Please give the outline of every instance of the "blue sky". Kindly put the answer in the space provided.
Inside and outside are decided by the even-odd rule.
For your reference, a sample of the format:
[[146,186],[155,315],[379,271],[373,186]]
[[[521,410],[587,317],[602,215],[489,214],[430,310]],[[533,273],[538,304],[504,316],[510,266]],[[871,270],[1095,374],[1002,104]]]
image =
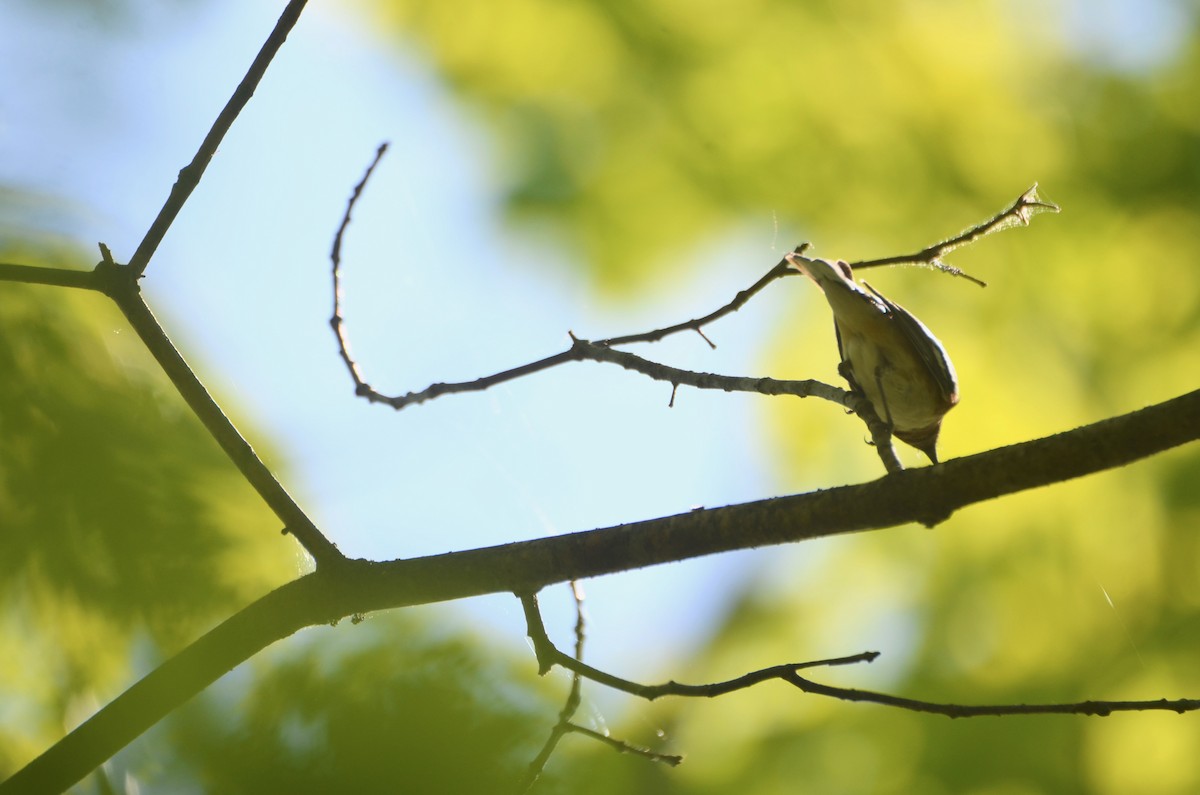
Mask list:
[[[382,140],[393,144],[358,209],[344,249],[344,309],[355,355],[375,387],[401,393],[443,380],[467,380],[561,351],[569,330],[596,339],[671,323],[714,309],[766,271],[799,238],[767,217],[750,220],[715,246],[693,252],[694,280],[622,303],[600,300],[571,266],[570,255],[514,236],[499,223],[499,188],[488,132],[416,59],[372,35],[336,4],[313,3],[306,12],[151,264],[144,290],[178,344],[321,527],[350,555],[378,559],[409,557],[577,531],[829,485],[784,483],[774,476],[761,399],[684,390],[668,410],[669,387],[611,367],[582,363],[473,395],[451,396],[398,413],[355,399],[330,334],[329,246],[349,193]],[[138,3],[117,23],[0,0],[0,183],[32,189],[48,199],[42,210],[0,220],[0,233],[32,225],[93,249],[100,240],[126,260],[272,26],[283,3]],[[751,551],[588,581],[590,662],[646,679],[672,672],[650,669],[698,641],[744,576],[766,572],[777,578],[821,556],[818,544],[802,549]],[[775,291],[710,329],[717,352],[690,335],[642,351],[679,367],[762,376],[766,343],[787,312],[798,311],[798,290]],[[1137,26],[1122,25],[1129,4],[1108,3],[1104,13],[1085,14],[1066,3],[1063,21],[1083,55],[1133,69],[1169,49],[1169,13],[1141,14]],[[448,608],[496,637],[520,644],[524,630],[517,601],[499,595]],[[565,640],[571,621],[568,593],[560,587],[542,596],[552,633]],[[879,640],[864,636],[861,644],[817,653],[854,653]]]
[[[712,251],[696,253],[695,282],[627,304],[597,301],[563,253],[509,235],[498,222],[499,192],[486,130],[425,69],[327,3],[310,6],[156,255],[143,286],[150,303],[220,401],[242,421],[300,502],[347,554],[377,559],[409,557],[583,530],[783,493],[771,478],[755,399],[683,390],[669,410],[670,387],[608,366],[582,363],[474,395],[448,397],[398,413],[356,399],[330,335],[329,245],[349,194],[381,140],[393,145],[355,214],[344,251],[344,308],[354,352],[369,379],[384,392],[403,392],[443,380],[467,380],[563,350],[569,329],[594,338],[642,330],[710,311],[761,275],[792,242],[778,239],[770,218]],[[9,4],[1,30],[0,181],[54,197],[46,212],[0,220],[0,230],[32,224],[88,247],[103,240],[121,261],[130,254],[271,27],[282,4],[140,4],[111,29],[94,20]],[[588,582],[592,660],[632,672],[698,639],[732,586],[770,554],[751,551]],[[770,296],[712,329],[717,352],[692,335],[643,351],[680,366],[739,374],[763,373],[755,361],[786,302]],[[491,597],[456,606],[475,624],[517,643],[524,637],[519,606],[512,597]],[[543,596],[552,633],[570,629],[570,599],[564,587]]]

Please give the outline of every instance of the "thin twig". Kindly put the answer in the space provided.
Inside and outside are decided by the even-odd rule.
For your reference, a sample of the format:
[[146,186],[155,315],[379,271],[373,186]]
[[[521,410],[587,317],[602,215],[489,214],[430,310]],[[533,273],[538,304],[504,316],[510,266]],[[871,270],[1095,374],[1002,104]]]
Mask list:
[[[689,330],[697,332],[712,349],[717,346],[703,334],[702,328],[726,315],[737,311],[748,302],[751,298],[777,279],[799,274],[791,265],[787,256],[750,287],[737,293],[732,301],[707,315],[670,326],[646,332],[621,336],[599,341],[595,343],[609,347],[634,343],[649,342],[657,342],[669,335]],[[791,255],[801,255],[810,247],[808,242],[801,244],[794,249]]]
[[856,271],[867,268],[904,264],[925,264],[956,276],[961,276],[981,286],[987,286],[984,282],[942,262],[941,258],[952,250],[970,244],[991,233],[1019,225],[1027,226],[1032,216],[1044,212],[1060,212],[1059,206],[1040,197],[1037,192],[1038,184],[1034,183],[1031,187],[1015,200],[1011,205],[983,223],[974,226],[955,236],[912,254],[858,261],[849,263],[852,269]]
[[[617,739],[575,723],[573,718],[581,702],[582,673],[575,671],[572,676],[572,685],[565,704],[554,727],[542,748],[530,764],[517,790],[522,793],[530,792],[561,739],[568,733],[577,733],[599,741],[622,753],[631,753],[654,761],[676,766],[682,762],[683,756],[661,753]],[[543,667],[543,662],[560,653],[547,636],[537,603],[537,593],[519,595],[526,616],[528,631],[534,639],[535,653],[539,662],[539,675],[549,671],[549,665]],[[582,665],[585,634],[584,594],[580,583],[573,579],[570,584],[576,608],[574,661]]]
[[679,766],[684,760],[684,755],[664,754],[641,746],[637,746],[574,723],[568,723],[567,728],[570,732],[584,735],[607,745],[620,753],[628,753],[643,757],[651,761],[666,764],[672,767]]
[[891,444],[891,428],[879,418],[870,402],[864,396],[815,380],[784,380],[730,376],[685,370],[649,360],[626,351],[617,350],[600,343],[589,342],[572,336],[573,348],[577,359],[611,363],[658,380],[672,384],[672,406],[677,388],[682,385],[700,389],[756,393],[766,395],[791,395],[799,397],[818,397],[841,405],[859,416],[867,426],[876,450],[887,472],[896,472],[904,469]]
[[872,703],[909,710],[955,717],[1001,716],[1035,714],[1072,714],[1102,716],[1125,711],[1172,711],[1182,713],[1200,710],[1200,699],[1121,701],[1094,700],[1066,703],[970,705],[922,701],[873,691],[825,685],[800,676],[797,671],[818,667],[838,666],[873,661],[880,655],[874,651],[836,658],[778,665],[754,671],[727,681],[698,685],[683,684],[673,681],[655,685],[645,685],[601,671],[558,650],[546,634],[535,599],[527,595],[520,595],[527,620],[529,637],[533,640],[539,664],[543,666],[549,661],[593,681],[647,700],[653,700],[666,696],[713,698],[773,680],[785,681],[807,693],[851,701]]
[[[638,342],[652,342],[679,331],[693,330],[714,347],[700,329],[703,325],[737,310],[769,283],[794,271],[786,258],[751,287],[738,293],[730,303],[703,317],[649,332],[592,342],[571,335],[572,347],[558,354],[508,370],[467,382],[436,383],[420,391],[397,396],[381,394],[363,378],[359,366],[350,353],[341,307],[341,246],[354,208],[387,147],[386,143],[380,146],[360,181],[353,189],[334,239],[330,255],[332,265],[333,311],[330,321],[343,360],[355,385],[355,393],[373,403],[383,403],[397,410],[432,399],[444,394],[483,391],[499,383],[523,377],[567,362],[588,360],[611,363],[672,384],[671,406],[679,385],[688,385],[696,388],[821,397],[852,409],[865,419],[888,472],[903,469],[890,444],[890,429],[876,418],[867,401],[858,400],[849,392],[818,381],[780,381],[772,379],[735,377],[689,371],[660,364],[626,352],[614,350],[614,346]],[[796,254],[804,253],[808,246],[807,242],[794,249]]]
[[[570,690],[563,708],[544,745],[529,765],[526,773],[519,786],[518,791],[524,793],[529,791],[540,777],[547,763],[563,736],[571,730],[573,718],[581,702],[582,676],[574,672]],[[575,645],[575,659],[582,661],[583,656],[584,630],[583,594],[581,585],[573,580],[569,583],[576,606]],[[536,594],[532,598],[536,600]]]
[[[703,333],[704,326],[739,309],[776,279],[797,273],[788,260],[807,251],[808,243],[801,244],[750,287],[736,294],[732,301],[703,316],[654,330],[589,342],[571,335],[572,347],[561,353],[471,381],[434,383],[422,390],[391,397],[378,391],[362,378],[359,367],[350,355],[340,310],[340,249],[350,214],[382,152],[382,148],[353,192],[335,237],[333,249],[334,313],[330,321],[338,340],[340,353],[354,381],[356,393],[370,402],[386,404],[397,410],[447,394],[483,391],[495,385],[573,361],[591,360],[616,364],[673,385],[669,406],[673,405],[680,384],[697,388],[777,394],[814,395],[839,403],[860,416],[868,426],[873,443],[888,473],[904,469],[891,443],[891,429],[877,417],[870,402],[855,394],[814,380],[790,382],[700,373],[659,364],[614,348],[623,345],[658,341],[669,335],[689,330],[694,331],[712,348],[716,345]],[[853,269],[905,263],[924,263],[984,284],[956,268],[941,263],[938,257],[995,231],[1017,224],[1027,224],[1033,213],[1058,210],[1057,206],[1038,197],[1035,184],[1005,210],[963,233],[914,254],[852,263]]]
[[330,256],[332,264],[333,309],[330,324],[335,335],[341,357],[346,365],[355,384],[357,394],[368,396],[375,391],[365,382],[357,365],[350,353],[348,340],[344,330],[344,321],[340,306],[342,294],[340,280],[341,252],[342,239],[351,219],[351,214],[371,175],[388,148],[388,142],[383,142],[378,148],[373,160],[366,170],[361,180],[354,188],[348,202],[344,216],[335,236]]
[[1152,711],[1172,711],[1180,714],[1200,710],[1200,699],[1109,701],[1092,700],[1066,703],[975,705],[931,702],[895,696],[873,691],[837,687],[814,682],[790,672],[781,678],[807,693],[827,696],[849,701],[873,703],[912,711],[942,715],[953,718],[1046,714],[1068,714],[1105,717],[1115,712]]
[[136,277],[140,277],[171,225],[197,185],[225,135],[253,94],[268,67],[297,21],[308,0],[291,0],[282,13],[272,32],[266,40],[241,82],[213,124],[190,164],[181,169],[166,201],[130,260],[128,265]]

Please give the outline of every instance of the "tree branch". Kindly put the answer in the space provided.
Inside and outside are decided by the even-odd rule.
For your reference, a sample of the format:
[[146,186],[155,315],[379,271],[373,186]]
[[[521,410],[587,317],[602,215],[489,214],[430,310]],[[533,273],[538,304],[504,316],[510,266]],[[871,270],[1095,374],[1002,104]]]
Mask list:
[[292,534],[313,558],[318,567],[343,562],[345,558],[333,543],[327,539],[295,501],[212,397],[171,341],[141,296],[128,266],[115,266],[119,271],[118,275],[125,284],[124,288],[109,284],[105,291],[116,303],[134,330],[192,410],[249,483],[267,504],[284,525],[284,532]]
[[129,266],[137,277],[141,276],[169,228],[197,185],[225,135],[252,96],[265,72],[297,21],[308,0],[291,0],[285,9],[237,88],[211,127],[190,164],[181,169],[166,201],[129,262]]
[[1018,225],[1027,226],[1032,216],[1044,212],[1060,212],[1059,206],[1040,197],[1037,192],[1038,184],[1032,186],[1009,206],[988,220],[946,240],[915,253],[849,263],[854,272],[866,268],[904,264],[925,264],[955,276],[960,276],[984,287],[986,283],[967,274],[960,270],[941,261],[941,257],[955,249],[970,244],[987,235]]
[[728,551],[920,522],[930,525],[946,520],[956,509],[1008,494],[1114,468],[1200,438],[1200,394],[1200,389],[1143,409],[1055,435],[945,462],[939,466],[898,472],[865,484],[682,514],[615,527],[436,556],[379,563],[355,560],[319,569],[271,593],[224,622],[143,679],[0,786],[0,792],[60,791],[92,770],[179,705],[257,651],[305,626],[327,623],[358,613],[499,593],[533,594],[547,585]]
[[[700,331],[703,327],[727,315],[737,311],[748,302],[751,298],[777,279],[798,274],[786,257],[750,287],[737,293],[732,301],[707,315],[666,327],[642,333],[610,338],[596,343],[608,347],[641,342],[657,342],[669,335],[689,330],[697,332],[713,348],[717,347]],[[801,256],[809,247],[809,243],[805,242],[796,247],[792,254]]]
[[1033,714],[1076,714],[1106,716],[1115,712],[1168,710],[1181,713],[1200,710],[1200,699],[1120,701],[1089,701],[1065,703],[1033,704],[969,705],[930,702],[871,691],[820,684],[799,675],[798,671],[818,667],[837,666],[873,661],[879,657],[879,652],[868,652],[837,658],[778,665],[754,671],[728,681],[698,685],[683,684],[673,681],[655,685],[644,685],[603,672],[557,649],[548,638],[534,596],[524,593],[520,598],[524,608],[529,636],[533,642],[541,674],[553,663],[586,678],[647,700],[654,700],[665,696],[713,698],[777,679],[787,682],[807,693],[850,701],[872,703],[914,711],[944,715],[952,718]]
[[[691,320],[658,329],[591,342],[571,335],[573,345],[567,351],[471,381],[433,384],[422,390],[390,397],[376,390],[363,378],[357,362],[351,356],[340,305],[341,246],[355,206],[387,147],[383,143],[350,196],[331,249],[333,296],[333,311],[330,322],[343,360],[354,383],[356,395],[374,403],[383,403],[397,410],[447,394],[482,391],[494,386],[569,362],[587,360],[609,362],[673,384],[673,391],[683,384],[698,388],[778,394],[815,395],[848,407],[865,421],[887,472],[896,472],[904,469],[891,445],[891,429],[879,419],[870,403],[861,396],[815,381],[788,382],[716,375],[683,370],[614,350],[615,346],[643,342],[656,342],[671,334],[692,329],[714,349],[715,345],[702,332],[703,326],[737,310],[773,281],[796,272],[789,259],[806,251],[810,244],[801,244],[750,287],[736,294],[733,300],[714,311]],[[953,249],[969,244],[993,232],[1020,224],[1026,225],[1035,213],[1059,210],[1058,206],[1039,198],[1036,183],[1009,206],[991,218],[947,240],[913,254],[852,263],[853,269],[905,263],[923,263],[985,286],[983,282],[941,262],[939,258]]]
[[11,263],[0,263],[0,281],[94,290],[99,289],[93,272],[60,268]]
[[91,272],[4,263],[0,265],[0,280],[93,290],[105,294],[114,301],[138,336],[191,409],[246,479],[283,523],[286,532],[293,534],[318,565],[335,564],[346,559],[316,527],[220,408],[162,328],[141,296],[137,276],[131,267],[114,262],[107,246],[100,244],[103,259]]
[[342,295],[341,286],[341,249],[343,237],[351,219],[352,210],[360,197],[371,175],[388,149],[388,142],[383,142],[378,148],[373,160],[365,172],[361,180],[354,188],[348,201],[345,213],[336,233],[331,251],[333,307],[330,324],[338,344],[340,355],[356,385],[356,394],[369,398],[377,394],[362,377],[360,370],[350,353],[348,340],[340,307]]
[[1094,700],[1066,703],[975,705],[930,702],[896,696],[872,691],[837,687],[816,683],[792,672],[779,677],[805,692],[849,701],[873,703],[919,712],[942,715],[953,718],[1045,714],[1072,714],[1104,717],[1116,712],[1143,711],[1173,711],[1180,714],[1200,710],[1200,699],[1162,699],[1135,701],[1108,701]]
[[[801,397],[817,396],[848,408],[865,422],[887,472],[903,470],[891,443],[891,428],[879,418],[870,402],[862,396],[815,380],[783,381],[767,378],[736,377],[694,372],[657,363],[627,352],[614,350],[614,346],[639,342],[653,342],[680,331],[695,330],[710,346],[716,347],[701,331],[704,325],[737,310],[774,280],[796,272],[786,257],[752,286],[738,293],[731,302],[709,314],[686,322],[646,332],[591,342],[571,334],[572,346],[564,352],[468,382],[435,383],[422,390],[397,396],[389,396],[379,392],[364,379],[359,366],[351,355],[341,307],[341,247],[353,210],[388,146],[385,142],[379,146],[372,161],[352,191],[331,248],[333,308],[329,322],[337,343],[340,355],[354,383],[356,395],[374,403],[382,403],[398,410],[447,394],[482,391],[500,383],[523,377],[569,362],[588,360],[611,363],[672,384],[672,405],[675,391],[681,384],[703,389],[752,392],[770,395],[789,394]],[[809,246],[804,242],[792,252],[801,255]]]
[[[529,766],[518,787],[518,792],[529,792],[537,781],[561,739],[568,733],[576,733],[598,741],[621,753],[631,753],[649,760],[675,766],[682,762],[682,756],[659,753],[612,737],[608,734],[595,731],[574,722],[573,718],[581,702],[582,675],[575,671],[572,676],[572,685],[565,704],[554,727],[543,746]],[[576,608],[574,660],[582,663],[585,634],[585,621],[582,586],[576,581],[570,581],[570,585]],[[547,636],[537,606],[537,594],[527,594],[520,597],[524,608],[531,637],[536,626],[541,632],[541,643],[558,652]],[[535,641],[535,649],[539,648],[539,641]],[[539,651],[538,656],[539,661],[543,658]],[[544,674],[548,668],[538,672]]]

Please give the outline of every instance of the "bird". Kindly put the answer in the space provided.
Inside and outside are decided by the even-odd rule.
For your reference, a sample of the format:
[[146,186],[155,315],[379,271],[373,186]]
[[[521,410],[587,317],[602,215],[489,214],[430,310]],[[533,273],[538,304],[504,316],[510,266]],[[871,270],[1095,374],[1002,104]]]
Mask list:
[[938,463],[936,447],[944,415],[959,402],[959,391],[956,372],[942,344],[920,320],[866,283],[858,285],[847,262],[808,258],[794,252],[786,257],[790,266],[811,278],[822,290],[833,312],[840,359],[839,372],[849,383],[852,391],[866,398],[880,417],[890,426],[894,436],[925,454],[934,465]]

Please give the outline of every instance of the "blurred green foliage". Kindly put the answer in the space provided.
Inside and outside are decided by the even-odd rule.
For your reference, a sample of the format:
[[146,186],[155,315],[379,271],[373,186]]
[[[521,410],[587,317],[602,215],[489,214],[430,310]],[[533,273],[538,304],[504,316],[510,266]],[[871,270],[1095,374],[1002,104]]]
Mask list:
[[[209,437],[105,296],[5,282],[0,294],[0,647],[0,781],[198,634],[299,572],[302,558],[279,533],[277,521]],[[407,613],[311,631],[290,639],[219,683],[91,776],[81,791],[154,791],[269,792],[394,791],[388,783],[422,793],[490,792],[497,782],[518,783],[553,722],[555,679],[538,681],[532,661],[485,647],[477,637]],[[62,266],[80,260],[80,253],[41,245],[0,250],[0,259]]]
[[[896,2],[445,0],[360,2],[361,8],[399,46],[418,49],[496,136],[511,218],[563,241],[602,292],[671,288],[697,252],[747,221],[764,230],[762,261],[729,278],[731,296],[803,237],[822,255],[862,258],[915,250],[997,211],[1034,181],[1066,210],[958,253],[951,260],[992,283],[986,291],[921,270],[869,274],[870,281],[926,321],[947,345],[962,378],[963,404],[947,418],[941,450],[946,459],[1065,428],[1195,388],[1200,339],[1200,61],[1194,9],[1179,4],[1184,46],[1138,72],[1124,72],[1070,48],[1063,3]],[[914,529],[802,545],[757,577],[690,661],[677,662],[675,679],[706,682],[787,660],[881,649],[875,665],[812,673],[816,680],[964,703],[1195,696],[1200,689],[1199,455],[1188,447],[1135,467],[969,509],[933,532]],[[140,640],[163,654],[294,571],[264,510],[99,297],[5,284],[0,293],[0,590],[3,594],[0,771],[10,770],[127,682]],[[406,619],[368,621],[359,644],[288,644],[170,721],[127,766],[149,782],[218,790],[497,792],[530,759],[555,712],[495,650]],[[1200,787],[1196,717],[1158,714],[956,721],[821,700],[775,683],[713,701],[636,704],[615,734],[689,757],[673,770],[569,736],[535,792],[756,793],[1192,793]],[[879,474],[859,425],[830,408],[773,401],[764,416],[783,490],[864,479]],[[814,288],[796,278],[781,284],[797,305],[757,368],[775,376],[836,379],[831,321]],[[56,260],[45,252],[7,250],[5,259]]]
[[[143,747],[139,753],[169,762],[147,768],[151,790],[174,791],[192,782],[206,792],[239,793],[419,792],[448,794],[511,791],[545,737],[557,707],[547,696],[549,682],[538,682],[533,664],[526,658],[517,666],[509,653],[489,649],[476,638],[441,629],[420,612],[406,611],[374,617],[361,624],[311,630],[255,660],[253,677],[244,687],[226,683],[169,719],[161,738],[165,747]],[[445,608],[429,608],[425,612],[446,613]]]
[[[110,302],[102,296],[45,287],[4,283],[0,298],[0,637],[4,651],[0,681],[0,770],[10,770],[126,687],[135,650],[173,653],[201,630],[298,572],[299,558],[284,551],[272,530],[278,523],[191,414]],[[0,259],[53,264],[78,261],[79,253],[13,246],[0,251]]]
[[[964,402],[945,421],[941,450],[947,458],[1043,435],[1193,390],[1200,369],[1200,47],[1194,5],[927,2],[374,0],[359,5],[403,46],[415,49],[485,119],[497,141],[507,209],[517,225],[563,243],[600,291],[667,290],[689,276],[690,260],[724,235],[750,227],[764,230],[761,260],[729,276],[730,296],[778,260],[779,252],[810,239],[818,255],[860,259],[917,250],[989,216],[1034,182],[1065,211],[952,254],[951,262],[992,283],[986,290],[921,270],[871,271],[868,280],[923,319],[946,344],[959,371]],[[1157,460],[962,512],[936,531],[901,531],[803,546],[763,574],[690,667],[681,662],[677,677],[694,682],[728,677],[782,660],[882,649],[874,666],[828,672],[828,679],[912,696],[958,702],[1180,697],[1200,692],[1200,550],[1194,539],[1200,458],[1192,447]],[[558,759],[578,789],[595,792],[774,793],[1188,793],[1200,788],[1196,719],[1172,715],[952,721],[824,702],[777,686],[703,703],[636,706],[629,731],[654,721],[689,762],[675,771],[573,744]],[[879,473],[861,429],[833,408],[772,401],[762,424],[775,457],[781,490],[874,478]],[[775,286],[790,292],[796,307],[757,369],[775,376],[837,380],[829,312],[815,289],[799,279]],[[1158,54],[1129,70],[1118,53],[1075,46],[1083,26],[1102,30],[1120,10],[1174,20],[1161,42],[1131,42],[1134,31],[1110,22],[1108,49],[1134,45]]]

